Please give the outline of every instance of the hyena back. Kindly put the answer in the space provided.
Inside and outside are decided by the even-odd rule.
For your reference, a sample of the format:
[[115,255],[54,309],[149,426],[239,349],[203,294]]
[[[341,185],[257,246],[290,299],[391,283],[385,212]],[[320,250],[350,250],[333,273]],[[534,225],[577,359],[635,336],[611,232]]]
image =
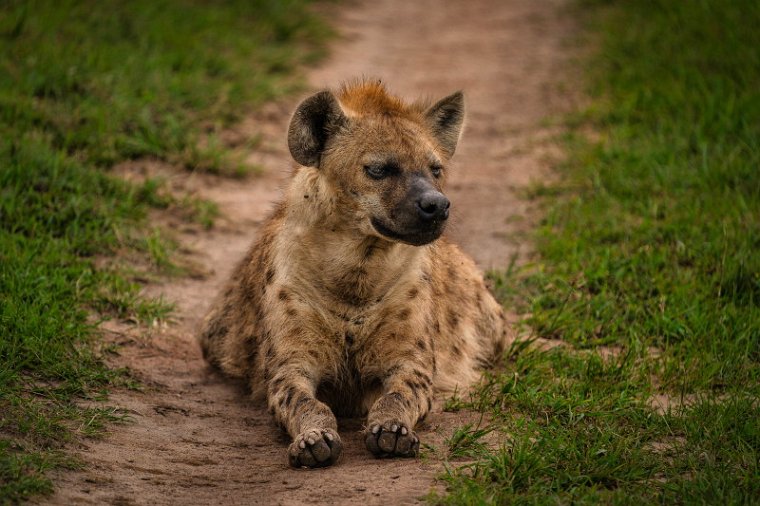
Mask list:
[[464,112],[462,93],[456,93],[430,106],[421,102],[407,104],[388,94],[380,83],[364,81],[346,85],[337,92],[323,91],[301,102],[292,119],[288,134],[289,150],[298,164],[285,195],[206,318],[200,339],[206,360],[230,376],[245,378],[254,392],[263,395],[274,418],[294,437],[288,453],[291,465],[315,467],[334,463],[342,451],[335,415],[367,416],[366,446],[376,456],[414,456],[420,445],[413,428],[430,410],[434,391],[464,389],[477,379],[479,369],[501,354],[508,340],[502,307],[493,299],[473,261],[441,236],[449,214],[449,203],[442,191],[461,129]]

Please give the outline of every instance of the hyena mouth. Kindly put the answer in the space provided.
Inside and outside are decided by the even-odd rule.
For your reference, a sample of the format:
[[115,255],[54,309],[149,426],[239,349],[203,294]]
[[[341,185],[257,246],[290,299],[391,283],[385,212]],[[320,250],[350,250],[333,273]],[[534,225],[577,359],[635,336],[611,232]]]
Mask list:
[[433,242],[441,236],[444,230],[445,220],[436,221],[428,224],[423,228],[417,229],[410,232],[398,232],[382,224],[379,219],[372,217],[371,222],[375,231],[386,238],[415,246],[422,246]]

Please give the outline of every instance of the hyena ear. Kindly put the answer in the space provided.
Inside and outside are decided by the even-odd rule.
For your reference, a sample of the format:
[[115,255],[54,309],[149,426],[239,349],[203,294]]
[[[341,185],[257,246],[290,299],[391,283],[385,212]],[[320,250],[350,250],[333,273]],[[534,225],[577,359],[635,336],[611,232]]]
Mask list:
[[453,156],[458,142],[464,117],[464,99],[462,91],[457,92],[442,99],[429,108],[425,113],[425,118],[432,131],[434,136],[448,157]]
[[291,120],[288,132],[288,144],[291,155],[300,165],[315,167],[319,167],[322,153],[329,138],[336,133],[341,126],[346,122],[346,118],[337,100],[330,91],[322,91],[304,100],[298,107]]

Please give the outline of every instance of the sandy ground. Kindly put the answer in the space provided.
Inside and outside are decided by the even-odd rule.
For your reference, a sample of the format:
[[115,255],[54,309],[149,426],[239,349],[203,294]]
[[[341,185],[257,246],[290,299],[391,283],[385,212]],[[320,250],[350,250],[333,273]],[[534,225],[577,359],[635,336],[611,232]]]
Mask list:
[[[115,391],[108,402],[129,412],[128,422],[112,426],[107,437],[86,441],[74,450],[86,464],[83,470],[55,474],[56,492],[42,504],[413,504],[437,486],[433,478],[441,471],[444,442],[455,427],[474,418],[474,414],[441,412],[441,401],[418,433],[428,448],[421,459],[376,460],[364,449],[361,420],[341,420],[344,455],[336,467],[316,470],[291,470],[286,463],[287,437],[272,423],[264,408],[249,400],[244,389],[207,369],[194,339],[198,323],[227,275],[252,241],[271,204],[277,200],[291,163],[285,144],[285,130],[294,102],[268,105],[230,133],[233,137],[262,136],[261,145],[248,156],[266,169],[263,175],[242,182],[182,173],[156,162],[134,162],[117,168],[126,177],[162,173],[177,190],[192,191],[219,204],[223,216],[210,232],[177,221],[172,224],[191,260],[200,268],[197,276],[170,279],[146,287],[148,295],[162,295],[178,305],[173,322],[150,330],[115,321],[104,326],[108,339],[121,345],[113,365],[129,367],[144,386],[143,391]],[[324,66],[308,71],[313,88],[334,86],[342,80],[364,75],[380,77],[394,91],[410,99],[426,94],[436,99],[461,88],[466,93],[467,125],[457,153],[448,192],[453,204],[449,233],[484,269],[506,267],[513,257],[524,258],[529,249],[524,236],[534,214],[519,192],[532,181],[545,178],[552,159],[559,155],[544,119],[568,109],[570,100],[565,83],[573,26],[564,0],[390,0],[358,2],[330,9],[341,36]]]

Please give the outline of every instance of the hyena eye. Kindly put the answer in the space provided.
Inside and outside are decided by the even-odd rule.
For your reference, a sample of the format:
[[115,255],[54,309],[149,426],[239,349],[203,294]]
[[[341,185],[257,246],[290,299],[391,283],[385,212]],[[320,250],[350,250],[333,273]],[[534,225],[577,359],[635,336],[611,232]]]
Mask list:
[[372,178],[377,180],[382,179],[390,175],[392,171],[389,165],[379,165],[365,165],[364,169],[367,175]]
[[440,177],[442,173],[442,167],[437,165],[433,165],[432,167],[431,165],[431,171],[432,175],[436,178]]

